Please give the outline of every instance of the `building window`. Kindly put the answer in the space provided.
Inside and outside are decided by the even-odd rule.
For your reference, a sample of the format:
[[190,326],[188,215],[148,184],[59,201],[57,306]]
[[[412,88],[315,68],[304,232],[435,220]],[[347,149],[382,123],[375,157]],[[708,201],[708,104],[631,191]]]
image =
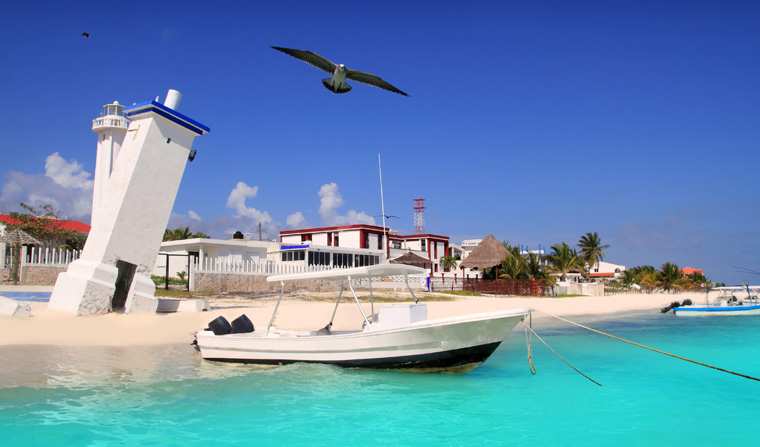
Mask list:
[[421,251],[426,251],[426,241],[425,239],[421,239],[420,241],[421,247]]
[[383,235],[378,235],[378,249],[381,250],[384,248],[383,245]]

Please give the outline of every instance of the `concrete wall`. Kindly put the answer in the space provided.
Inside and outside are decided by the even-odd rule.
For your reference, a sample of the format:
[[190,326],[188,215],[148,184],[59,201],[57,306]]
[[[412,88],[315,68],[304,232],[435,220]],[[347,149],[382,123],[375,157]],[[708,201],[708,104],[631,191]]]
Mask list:
[[56,266],[34,265],[22,265],[20,268],[20,277],[19,284],[26,285],[35,285],[54,286],[59,273],[66,271],[67,266]]
[[[229,273],[196,273],[194,275],[194,284],[193,291],[198,292],[225,293],[264,293],[268,292],[279,293],[281,289],[281,283],[266,282],[266,276],[260,275],[249,275]],[[318,280],[303,280],[285,282],[285,293],[291,293],[295,291],[310,292],[338,292],[338,282]]]

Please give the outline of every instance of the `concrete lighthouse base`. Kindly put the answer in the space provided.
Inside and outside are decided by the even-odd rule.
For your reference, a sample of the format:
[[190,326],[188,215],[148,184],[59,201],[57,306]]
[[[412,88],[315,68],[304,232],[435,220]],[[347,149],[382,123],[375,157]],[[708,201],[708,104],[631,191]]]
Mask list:
[[154,295],[156,290],[155,283],[148,277],[137,273],[134,277],[125,306],[125,311],[134,314],[151,314],[156,313],[158,307],[159,301]]
[[112,310],[112,303],[118,271],[116,267],[96,262],[80,259],[70,263],[67,271],[59,274],[49,304],[50,308],[67,311],[79,316],[84,315],[99,315],[107,313]]

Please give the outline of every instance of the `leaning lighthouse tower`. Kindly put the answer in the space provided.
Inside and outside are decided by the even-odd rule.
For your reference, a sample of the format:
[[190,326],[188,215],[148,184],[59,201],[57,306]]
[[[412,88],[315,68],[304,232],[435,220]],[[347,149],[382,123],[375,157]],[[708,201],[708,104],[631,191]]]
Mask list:
[[93,120],[92,130],[98,135],[92,207],[92,221],[93,225],[96,218],[96,211],[101,205],[104,199],[107,184],[116,162],[128,129],[128,121],[123,111],[124,106],[115,101],[114,103],[104,105],[102,115]]

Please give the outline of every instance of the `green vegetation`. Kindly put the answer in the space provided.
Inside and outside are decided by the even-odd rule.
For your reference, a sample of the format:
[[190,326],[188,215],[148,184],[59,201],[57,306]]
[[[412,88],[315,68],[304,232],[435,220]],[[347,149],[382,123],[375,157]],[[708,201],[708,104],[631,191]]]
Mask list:
[[581,249],[580,254],[581,259],[586,263],[588,272],[593,270],[594,266],[599,264],[605,257],[603,250],[609,248],[610,246],[601,244],[601,240],[596,232],[591,233],[590,232],[581,237],[577,245]]
[[574,270],[579,270],[585,274],[586,270],[582,259],[574,248],[570,248],[566,242],[562,242],[551,246],[553,253],[546,256],[551,266],[553,272],[559,274],[562,281],[566,279],[567,274]]
[[209,238],[207,235],[201,232],[192,233],[188,227],[179,227],[173,230],[166,229],[163,237],[163,241],[168,241],[183,240],[197,238]]
[[687,274],[683,274],[679,266],[670,262],[666,262],[661,266],[660,270],[648,265],[634,267],[624,272],[622,277],[615,283],[612,283],[613,287],[630,288],[636,285],[642,288],[645,292],[650,293],[661,290],[669,293],[678,291],[701,290],[703,286],[712,287],[713,285],[704,274],[700,273]]
[[[187,286],[188,282],[187,280],[178,278],[169,278],[169,285],[180,286]],[[151,278],[157,287],[164,286],[166,282],[164,276],[151,275]]]
[[156,297],[172,298],[183,299],[189,299],[206,297],[214,295],[213,293],[209,292],[192,292],[185,290],[178,290],[172,289],[166,290],[162,288],[157,288],[155,292]]
[[481,293],[468,291],[435,291],[436,294],[454,295],[457,296],[483,296]]
[[443,270],[447,272],[451,270],[455,270],[457,266],[457,258],[456,258],[452,256],[444,256],[440,258],[440,263],[439,261],[440,266]]

